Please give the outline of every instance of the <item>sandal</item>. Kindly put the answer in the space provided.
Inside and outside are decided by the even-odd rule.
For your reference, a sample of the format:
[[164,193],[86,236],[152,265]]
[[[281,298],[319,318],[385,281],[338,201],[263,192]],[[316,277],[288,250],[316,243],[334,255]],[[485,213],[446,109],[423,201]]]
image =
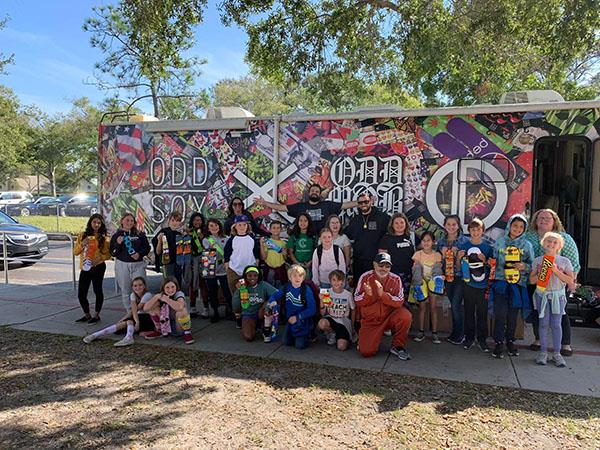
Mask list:
[[561,348],[560,353],[562,356],[569,357],[573,355],[573,350],[571,349],[567,349]]

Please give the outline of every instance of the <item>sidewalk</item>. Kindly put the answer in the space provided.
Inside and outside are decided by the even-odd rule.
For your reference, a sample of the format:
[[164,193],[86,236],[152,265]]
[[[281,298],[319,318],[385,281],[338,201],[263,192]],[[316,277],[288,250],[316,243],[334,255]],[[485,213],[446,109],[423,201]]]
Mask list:
[[[303,351],[282,346],[280,340],[266,345],[261,340],[251,343],[245,343],[231,321],[224,321],[214,324],[202,319],[193,319],[194,344],[185,346],[181,339],[169,338],[148,341],[136,336],[136,343],[169,347],[184,347],[191,350],[227,353],[285,360],[303,361],[328,365],[410,375],[415,376],[476,383],[596,397],[600,397],[600,329],[572,328],[575,355],[566,359],[568,367],[558,369],[551,363],[547,366],[538,366],[534,363],[535,353],[525,348],[525,343],[531,342],[531,337],[526,335],[519,357],[507,357],[498,361],[474,348],[468,351],[461,347],[448,344],[434,345],[427,340],[420,343],[410,342],[407,347],[413,358],[406,363],[387,353],[392,339],[384,337],[380,353],[374,358],[362,358],[355,349],[341,353],[332,347],[320,342]],[[9,326],[17,329],[62,334],[82,337],[89,333],[113,323],[124,315],[120,295],[115,295],[113,278],[105,279],[105,301],[99,324],[90,325],[73,322],[81,315],[76,293],[67,283],[34,286],[12,284],[0,285],[0,326]],[[150,276],[150,287],[154,288],[160,277]],[[93,293],[90,292],[90,299],[93,306]],[[116,341],[123,336],[112,336]],[[531,333],[530,326],[525,334]]]

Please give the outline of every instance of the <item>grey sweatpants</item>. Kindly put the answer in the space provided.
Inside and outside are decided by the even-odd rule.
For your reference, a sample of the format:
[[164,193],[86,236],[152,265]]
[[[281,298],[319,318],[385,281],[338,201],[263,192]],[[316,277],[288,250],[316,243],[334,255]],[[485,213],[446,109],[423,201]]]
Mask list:
[[131,285],[133,279],[140,276],[146,278],[146,270],[147,262],[143,260],[139,262],[126,262],[116,259],[115,262],[115,276],[122,295],[122,301],[124,306],[127,311],[131,310],[130,301]]

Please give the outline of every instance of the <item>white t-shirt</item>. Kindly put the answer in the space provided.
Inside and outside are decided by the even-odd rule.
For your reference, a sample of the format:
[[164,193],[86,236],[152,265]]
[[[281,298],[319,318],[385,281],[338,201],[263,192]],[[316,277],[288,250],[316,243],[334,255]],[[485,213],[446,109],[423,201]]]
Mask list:
[[345,289],[340,293],[335,293],[333,289],[329,289],[332,302],[331,306],[328,306],[325,315],[330,317],[338,323],[344,325],[347,329],[350,335],[352,335],[352,326],[350,317],[351,311],[355,309],[355,304],[352,293]]
[[[145,313],[143,310],[143,305],[149,301],[153,296],[153,294],[149,292],[145,292],[142,296],[138,304],[138,313]],[[137,301],[137,297],[135,293],[132,292],[130,295],[130,301]]]
[[333,244],[337,245],[342,249],[347,246],[351,246],[351,243],[348,237],[344,234],[340,234],[334,239]]

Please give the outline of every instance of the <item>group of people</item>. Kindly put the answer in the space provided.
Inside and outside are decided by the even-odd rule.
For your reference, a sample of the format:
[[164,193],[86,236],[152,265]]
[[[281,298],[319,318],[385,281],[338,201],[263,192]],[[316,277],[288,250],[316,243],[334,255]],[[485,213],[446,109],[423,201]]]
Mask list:
[[[577,246],[565,231],[556,213],[545,208],[534,213],[531,226],[524,216],[516,214],[509,219],[505,234],[492,243],[486,238],[484,222],[476,218],[467,223],[468,234],[463,234],[459,217],[452,215],[445,218],[443,236],[426,231],[416,236],[403,212],[390,216],[374,206],[370,193],[361,193],[355,202],[339,203],[323,200],[320,185],[310,185],[308,201],[288,206],[256,198],[256,204],[287,213],[295,219],[284,240],[284,223],[272,220],[268,231],[259,227],[239,197],[231,201],[226,222],[194,212],[185,227],[180,212],[171,212],[166,226],[150,241],[137,227],[132,213],[123,215],[118,231],[108,240],[103,217],[91,215],[85,231],[78,237],[74,252],[81,255],[79,297],[85,315],[77,321],[98,322],[102,305],[102,281],[106,268],[104,260],[115,257],[115,272],[127,313],[118,323],[84,337],[86,344],[107,333],[126,332],[125,336],[116,346],[132,345],[136,331],[149,340],[170,334],[182,336],[185,343],[192,343],[191,318],[198,315],[217,323],[221,318],[219,304],[225,303],[225,318],[234,320],[244,340],[253,341],[260,332],[265,342],[271,342],[279,333],[281,320],[283,344],[303,349],[323,334],[328,343],[344,351],[354,344],[365,358],[377,354],[384,333],[393,336],[390,352],[403,361],[411,358],[406,346],[414,312],[417,324],[414,342],[424,342],[429,327],[433,344],[442,343],[438,333],[438,307],[446,295],[452,312],[452,330],[446,341],[469,350],[474,346],[499,358],[519,355],[515,336],[518,316],[533,324],[536,341],[529,347],[539,352],[535,362],[546,365],[549,358],[549,335],[552,330],[551,358],[558,367],[566,365],[563,357],[571,354],[569,320],[565,313],[568,289],[573,290],[580,267]],[[164,279],[159,292],[153,295],[146,289],[144,257],[152,251]],[[359,208],[344,228],[339,215],[343,209]],[[92,283],[96,297],[95,313],[91,314],[86,294]],[[492,317],[493,349],[488,348],[488,312]]]

